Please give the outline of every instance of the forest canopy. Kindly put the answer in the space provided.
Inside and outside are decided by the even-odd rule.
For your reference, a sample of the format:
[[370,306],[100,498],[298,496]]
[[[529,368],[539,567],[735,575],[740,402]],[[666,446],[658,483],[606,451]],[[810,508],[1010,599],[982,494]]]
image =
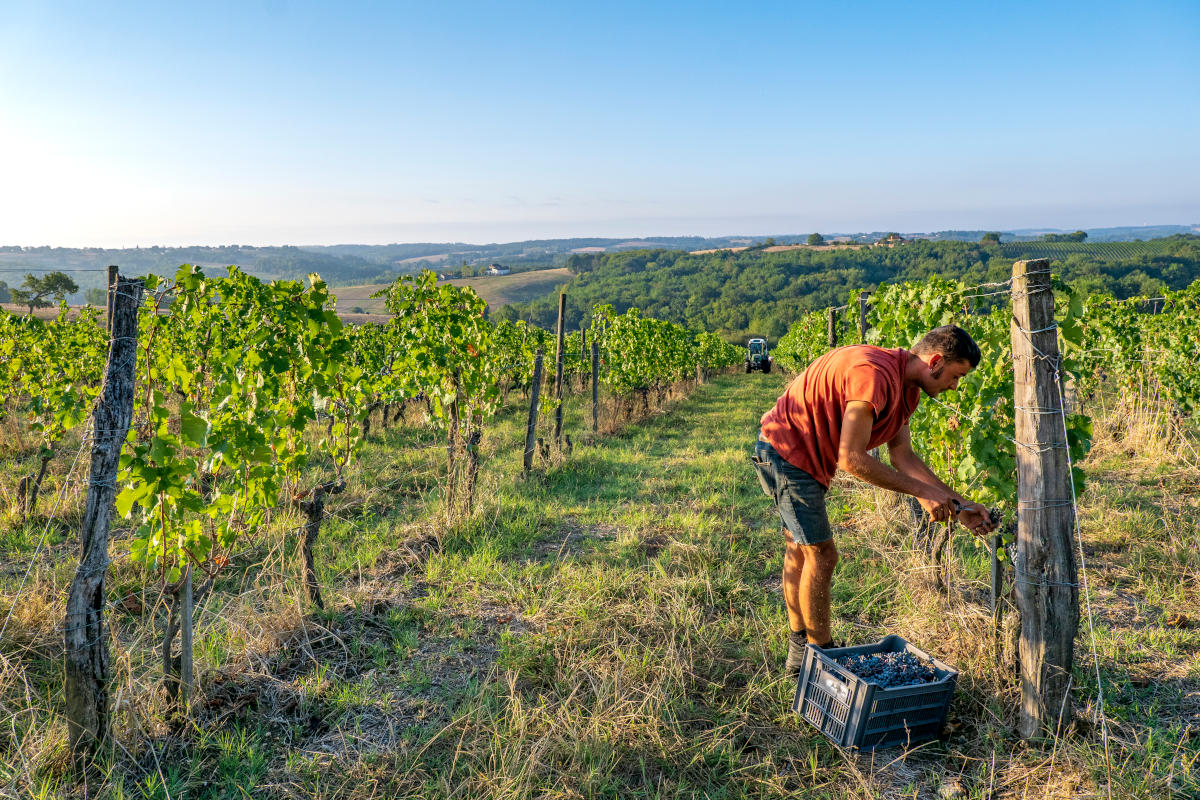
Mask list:
[[[648,315],[696,328],[717,332],[735,341],[756,334],[777,340],[804,311],[845,304],[852,290],[872,289],[882,283],[922,280],[933,276],[979,283],[1008,280],[1013,262],[995,243],[913,240],[894,246],[830,249],[801,248],[771,252],[758,248],[735,252],[727,250],[697,254],[676,250],[646,249],[612,253],[583,253],[570,256],[566,264],[576,277],[567,287],[567,326],[572,329],[588,322],[593,304],[611,303],[619,314],[634,305]],[[1086,292],[1109,292],[1118,297],[1155,294],[1166,288],[1181,289],[1200,277],[1200,235],[1178,235],[1150,242],[1091,245],[1091,252],[1074,252],[1053,261],[1053,268]],[[553,326],[557,313],[557,291],[532,302],[505,306],[496,312],[497,319],[528,319],[541,326]]]

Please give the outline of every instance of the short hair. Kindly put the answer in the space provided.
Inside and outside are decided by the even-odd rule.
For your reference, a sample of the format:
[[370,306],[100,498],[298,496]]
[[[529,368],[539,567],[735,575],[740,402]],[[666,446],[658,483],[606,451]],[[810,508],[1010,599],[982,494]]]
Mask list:
[[940,354],[947,360],[967,361],[973,369],[981,361],[981,352],[977,344],[965,330],[955,325],[945,325],[932,330],[916,343],[911,352],[918,355],[929,354]]

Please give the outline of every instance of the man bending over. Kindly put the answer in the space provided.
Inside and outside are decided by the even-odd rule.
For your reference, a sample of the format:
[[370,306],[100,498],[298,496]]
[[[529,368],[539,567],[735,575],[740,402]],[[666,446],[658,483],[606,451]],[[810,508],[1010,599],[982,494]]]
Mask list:
[[[787,671],[793,675],[802,667],[805,643],[831,648],[830,587],[838,556],[825,506],[825,493],[838,469],[872,484],[916,497],[936,522],[953,518],[980,536],[996,527],[986,510],[950,489],[913,451],[908,422],[923,392],[932,398],[957,387],[959,380],[980,363],[981,351],[966,331],[956,326],[942,326],[928,333],[910,350],[857,345],[834,349],[812,362],[788,387],[772,409],[763,415],[754,460],[762,486],[774,500],[785,530],[783,589],[790,627]],[[868,452],[886,443],[892,466],[887,466]]]

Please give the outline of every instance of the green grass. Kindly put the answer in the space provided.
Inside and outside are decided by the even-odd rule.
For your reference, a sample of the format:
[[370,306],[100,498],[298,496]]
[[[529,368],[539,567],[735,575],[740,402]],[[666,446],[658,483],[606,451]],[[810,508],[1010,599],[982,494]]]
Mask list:
[[[486,434],[478,507],[471,518],[445,523],[439,487],[444,455],[433,433],[413,424],[375,434],[323,529],[316,556],[328,609],[316,614],[299,603],[293,518],[279,518],[248,547],[201,609],[197,634],[201,695],[188,721],[171,723],[156,688],[153,592],[140,613],[114,612],[114,668],[125,705],[116,715],[118,748],[107,758],[109,797],[181,797],[939,797],[1104,796],[1110,766],[1114,798],[1159,798],[1200,792],[1200,741],[1182,732],[1200,710],[1200,632],[1166,624],[1172,614],[1199,610],[1200,472],[1182,447],[1130,460],[1115,434],[1087,463],[1091,485],[1082,505],[1101,669],[1111,723],[1108,763],[1100,739],[1082,735],[1026,747],[1012,735],[1019,689],[1012,675],[1010,642],[993,644],[984,599],[988,562],[964,536],[951,549],[949,594],[933,589],[927,564],[910,546],[905,512],[889,494],[839,480],[828,499],[843,557],[833,586],[835,638],[861,643],[897,632],[954,664],[962,672],[947,739],[915,749],[848,757],[789,711],[794,687],[782,674],[786,620],[778,586],[782,557],[780,532],[747,461],[759,417],[784,387],[784,376],[719,376],[653,417],[593,441],[584,428],[584,408],[572,401],[565,418],[576,448],[518,477],[524,411],[517,398]],[[10,730],[0,731],[0,782],[28,795],[67,796],[57,622],[72,555],[68,539],[40,555],[35,594],[14,613],[16,639],[1,644],[0,699],[16,713]],[[1074,702],[1086,707],[1096,688],[1085,623],[1077,649]],[[116,541],[109,593],[114,602],[140,585]],[[0,538],[5,558],[27,564],[37,541],[24,527]],[[2,613],[16,589],[5,577]]]

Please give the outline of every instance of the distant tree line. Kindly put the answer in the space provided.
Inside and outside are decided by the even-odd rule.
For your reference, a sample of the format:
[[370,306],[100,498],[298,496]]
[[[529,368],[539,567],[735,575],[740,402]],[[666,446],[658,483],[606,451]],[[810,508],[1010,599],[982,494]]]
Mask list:
[[[774,252],[759,249],[734,252],[727,250],[695,255],[683,251],[659,250],[574,254],[566,262],[576,278],[567,286],[567,323],[572,329],[590,321],[590,310],[596,303],[611,303],[618,313],[636,305],[648,315],[719,333],[735,340],[755,333],[778,339],[804,311],[845,304],[851,291],[887,282],[918,281],[934,276],[978,283],[1006,280],[1011,274],[1012,258],[1004,258],[993,240],[986,243],[915,240],[899,246],[820,250],[803,248]],[[1119,297],[1156,294],[1164,288],[1181,289],[1200,277],[1200,236],[1182,235],[1166,238],[1155,252],[1116,260],[1075,253],[1052,266],[1087,292],[1108,291]],[[496,311],[495,318],[530,320],[542,326],[553,325],[557,312],[557,292],[530,302],[506,306]]]

